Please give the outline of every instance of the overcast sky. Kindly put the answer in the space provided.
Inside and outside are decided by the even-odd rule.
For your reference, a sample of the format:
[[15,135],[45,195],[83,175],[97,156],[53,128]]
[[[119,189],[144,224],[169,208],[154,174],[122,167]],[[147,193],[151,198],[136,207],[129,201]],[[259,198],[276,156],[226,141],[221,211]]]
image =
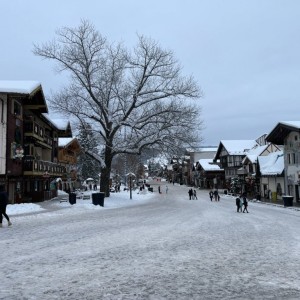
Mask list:
[[56,91],[66,82],[67,78],[54,72],[54,64],[33,55],[33,43],[41,43],[51,40],[55,35],[55,30],[64,26],[71,27],[78,26],[82,18],[92,22],[99,31],[111,41],[123,41],[125,45],[132,46],[137,40],[136,33],[151,37],[158,41],[162,47],[172,50],[183,67],[183,74],[193,75],[203,90],[204,96],[200,101],[205,128],[203,132],[203,145],[218,145],[221,139],[254,139],[272,130],[279,121],[290,121],[299,120],[300,96],[300,1],[296,0],[183,0],[70,0],[1,0],[0,33],[1,37],[0,60],[0,80],[36,80],[41,82],[46,96]]

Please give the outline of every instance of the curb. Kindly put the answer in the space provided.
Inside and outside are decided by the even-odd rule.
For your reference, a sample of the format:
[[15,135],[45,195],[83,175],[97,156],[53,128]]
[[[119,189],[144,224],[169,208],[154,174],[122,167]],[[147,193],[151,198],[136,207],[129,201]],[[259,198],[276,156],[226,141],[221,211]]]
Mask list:
[[292,206],[289,206],[287,207],[283,205],[279,204],[271,203],[260,201],[259,200],[257,201],[249,200],[249,202],[258,203],[262,204],[269,205],[282,208],[293,210],[298,211],[300,211],[300,208]]

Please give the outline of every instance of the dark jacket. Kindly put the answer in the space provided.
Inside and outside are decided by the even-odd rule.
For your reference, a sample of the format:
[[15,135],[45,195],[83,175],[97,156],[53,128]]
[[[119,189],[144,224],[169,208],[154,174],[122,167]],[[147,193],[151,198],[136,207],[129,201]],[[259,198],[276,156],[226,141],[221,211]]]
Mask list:
[[240,198],[236,198],[236,205],[239,206],[240,206]]
[[1,208],[6,207],[6,206],[8,202],[8,196],[6,192],[5,191],[1,191],[3,192],[0,192],[0,206]]

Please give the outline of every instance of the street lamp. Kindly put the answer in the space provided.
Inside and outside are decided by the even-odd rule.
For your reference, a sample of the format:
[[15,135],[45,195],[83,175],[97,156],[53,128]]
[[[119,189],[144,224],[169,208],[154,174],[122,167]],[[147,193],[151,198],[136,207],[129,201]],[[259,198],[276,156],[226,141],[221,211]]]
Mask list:
[[130,172],[131,173],[126,174],[126,176],[129,176],[129,183],[130,195],[130,199],[132,199],[132,178],[135,177],[135,174]]

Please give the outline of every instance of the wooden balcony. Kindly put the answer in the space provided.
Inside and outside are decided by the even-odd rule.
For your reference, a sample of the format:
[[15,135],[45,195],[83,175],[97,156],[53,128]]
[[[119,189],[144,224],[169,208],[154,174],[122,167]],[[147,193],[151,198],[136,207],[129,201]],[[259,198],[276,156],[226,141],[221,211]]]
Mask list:
[[24,124],[24,133],[25,137],[30,137],[34,139],[39,145],[45,148],[52,149],[53,141],[54,140],[45,133],[45,128],[44,128],[35,122],[31,121],[25,121]]
[[29,159],[25,158],[23,161],[24,165],[23,166],[23,174],[26,175],[43,176],[47,176],[54,177],[54,176],[58,177],[62,177],[66,172],[66,168],[56,163],[45,161],[34,159]]
[[59,151],[58,157],[58,161],[62,163],[73,165],[77,164],[77,157],[74,153],[73,157],[72,155],[65,154],[61,151]]

